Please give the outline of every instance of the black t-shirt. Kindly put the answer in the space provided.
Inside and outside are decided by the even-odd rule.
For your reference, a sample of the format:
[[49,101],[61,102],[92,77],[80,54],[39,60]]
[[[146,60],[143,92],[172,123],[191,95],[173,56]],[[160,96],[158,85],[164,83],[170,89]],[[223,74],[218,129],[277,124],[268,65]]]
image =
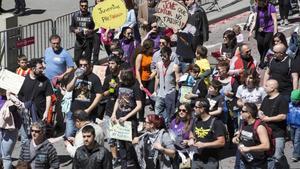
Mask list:
[[[263,111],[264,115],[271,117],[276,116],[280,114],[287,114],[288,112],[288,102],[280,95],[279,94],[276,98],[270,99],[269,96],[266,96],[263,101],[261,105],[260,110]],[[269,122],[267,123],[272,130],[272,132],[275,138],[280,137],[285,137],[286,123],[286,122],[284,119],[283,121],[277,122]]]
[[[210,112],[213,111],[217,110],[219,107],[223,108],[224,102],[224,96],[220,95],[215,96],[209,95],[207,95],[207,98],[210,104],[210,108],[209,110]],[[223,120],[225,117],[224,118],[224,114],[222,111],[222,113],[216,116],[219,120]]]
[[277,61],[276,59],[272,59],[270,62],[270,64],[269,68],[270,72],[269,74],[271,79],[276,79],[279,85],[278,91],[283,95],[290,95],[291,92],[293,88],[292,83],[291,73],[297,72],[295,68],[296,66],[292,60],[290,61],[288,60],[291,60],[287,57],[281,61]]
[[[85,75],[81,78],[76,80],[74,89],[73,90],[73,96],[71,106],[71,111],[74,112],[77,110],[81,109],[82,110],[86,109],[91,105],[95,98],[97,93],[99,93],[99,95],[102,91],[102,86],[100,80],[97,75],[93,74],[95,73],[91,73],[87,75]],[[97,108],[94,108],[94,110],[92,110],[91,114],[93,114],[97,112]],[[74,72],[70,77],[70,79],[73,79],[74,77]]]
[[[116,116],[118,118],[126,116],[129,113],[136,107],[136,101],[141,101],[142,96],[142,92],[139,87],[137,81],[133,86],[129,86],[131,87],[121,85],[118,90],[118,95],[119,105]],[[128,121],[136,119],[136,116],[134,116],[127,120],[130,120]]]
[[31,100],[32,99],[35,104],[37,109],[37,113],[38,117],[42,119],[44,113],[46,108],[46,96],[50,96],[53,94],[53,90],[50,82],[48,78],[44,76],[38,77],[35,79],[31,79],[29,73],[25,78],[25,79],[21,88],[18,95],[21,101],[26,102]]
[[[110,95],[102,99],[105,99],[106,101],[105,115],[109,116],[109,118],[112,114],[115,102],[118,96],[118,88],[119,87],[115,88],[113,93],[110,93]],[[112,74],[108,74],[110,75],[106,75],[103,86],[103,91],[106,91],[110,89],[110,87],[109,83],[113,80],[115,81],[115,83],[119,84],[119,78],[116,74],[116,76]]]
[[[256,146],[260,144],[259,139],[259,137],[254,135],[253,131],[254,123],[250,125],[246,124],[242,127],[240,138],[240,143],[241,143],[247,147]],[[265,152],[250,152],[253,157],[253,161],[250,162],[252,166],[256,166],[261,164],[265,162],[263,161],[267,159],[266,158]],[[245,157],[241,155],[243,162],[248,163]]]
[[[195,137],[197,143],[198,141],[206,143],[207,142],[212,142],[218,139],[216,138],[222,136],[226,137],[225,136],[226,130],[224,125],[220,120],[216,119],[215,120],[213,124],[211,130],[210,128],[211,122],[214,117],[210,117],[207,121],[203,121],[200,119],[195,120],[195,121],[192,127],[192,131]],[[217,159],[220,152],[217,150],[221,150],[218,148],[205,148],[200,151],[202,152],[196,155],[201,161],[207,161],[209,157],[215,158]]]

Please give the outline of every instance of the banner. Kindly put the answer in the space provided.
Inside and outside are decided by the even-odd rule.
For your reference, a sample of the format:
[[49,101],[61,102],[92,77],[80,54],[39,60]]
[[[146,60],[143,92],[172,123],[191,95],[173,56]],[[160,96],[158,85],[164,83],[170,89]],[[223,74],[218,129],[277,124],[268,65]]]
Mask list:
[[98,3],[93,9],[92,15],[95,23],[95,28],[99,28],[101,27],[107,29],[115,29],[119,28],[124,25],[125,22],[127,18],[127,9],[123,0],[105,0],[105,1]]
[[180,29],[184,28],[185,24],[186,25],[188,18],[188,11],[186,7],[182,4],[174,0],[161,0],[157,6],[156,7],[156,12],[154,15],[160,18],[161,20],[167,27],[179,30]]
[[25,77],[19,75],[8,70],[0,68],[0,88],[2,88],[11,92],[15,94],[18,94],[20,89],[21,89],[23,83],[25,79]]
[[132,127],[131,122],[127,121],[125,121],[123,125],[119,124],[120,123],[114,124],[110,121],[109,122],[109,129],[108,131],[109,137],[114,139],[128,141],[132,141]]

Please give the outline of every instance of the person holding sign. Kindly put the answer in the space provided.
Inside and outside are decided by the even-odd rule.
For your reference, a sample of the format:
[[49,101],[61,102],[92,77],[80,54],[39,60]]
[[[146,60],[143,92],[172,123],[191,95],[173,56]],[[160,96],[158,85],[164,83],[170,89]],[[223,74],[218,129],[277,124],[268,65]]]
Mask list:
[[138,160],[141,168],[144,169],[172,169],[171,158],[175,157],[176,150],[173,142],[168,131],[164,129],[164,122],[163,118],[155,114],[149,114],[145,119],[145,124],[144,126],[146,131],[143,135],[139,137],[135,137],[132,142],[135,146],[136,153],[138,156]]
[[72,17],[72,19],[70,29],[71,32],[75,33],[76,37],[75,47],[74,52],[74,59],[76,64],[78,65],[79,58],[83,55],[85,57],[89,59],[87,60],[91,60],[92,51],[93,47],[93,43],[94,31],[95,25],[93,20],[92,15],[88,10],[88,1],[86,0],[80,0],[79,5],[80,3],[80,11],[76,12]]
[[[137,128],[138,124],[136,115],[138,111],[140,111],[142,107],[142,94],[131,70],[122,70],[120,73],[120,85],[118,91],[118,97],[115,103],[113,112],[111,118],[112,124],[120,123],[122,124],[126,121],[131,121],[132,125],[132,133],[133,137],[137,137]],[[121,163],[121,169],[128,169],[130,168],[134,169],[138,168],[138,166],[135,153],[134,154],[134,149],[131,143],[126,141],[111,139],[110,144],[111,142],[111,150],[114,157],[114,161],[118,161],[116,158],[118,153],[120,157]],[[117,143],[119,146],[119,153],[117,150]]]

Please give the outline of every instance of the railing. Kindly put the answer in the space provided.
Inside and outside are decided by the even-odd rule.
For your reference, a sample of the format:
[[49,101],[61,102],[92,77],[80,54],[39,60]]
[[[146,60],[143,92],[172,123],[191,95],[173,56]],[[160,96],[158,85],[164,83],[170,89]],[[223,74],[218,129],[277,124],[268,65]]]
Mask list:
[[[44,55],[44,51],[49,45],[48,38],[54,33],[52,27],[53,29],[53,21],[49,19],[41,21],[32,23],[27,25],[9,29],[0,32],[0,56],[1,66],[6,67],[15,67],[17,59],[16,59],[18,55],[22,54],[26,55],[29,59],[41,57]],[[25,41],[30,37],[31,42]]]

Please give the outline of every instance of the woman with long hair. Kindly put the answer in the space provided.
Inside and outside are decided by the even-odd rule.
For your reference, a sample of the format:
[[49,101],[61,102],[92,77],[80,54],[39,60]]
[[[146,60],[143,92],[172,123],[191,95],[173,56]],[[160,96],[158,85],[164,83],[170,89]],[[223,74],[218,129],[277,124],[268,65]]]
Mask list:
[[192,109],[189,103],[184,103],[179,106],[179,107],[175,118],[171,121],[170,128],[173,132],[175,135],[176,145],[178,142],[178,146],[181,146],[183,140],[188,140],[189,138],[189,133],[191,128],[192,122]]
[[[143,43],[142,45],[141,52],[137,55],[135,63],[135,66],[136,78],[139,84],[141,90],[143,91],[146,89],[150,91],[150,93],[153,93],[154,89],[155,76],[156,74],[155,72],[151,72],[151,65],[152,61],[153,53],[154,42],[152,40],[148,39],[146,39]],[[144,120],[144,109],[142,109],[139,114],[139,120],[142,121]],[[142,101],[143,106],[142,107],[144,108],[146,100],[146,96],[144,92],[143,94]],[[154,102],[151,102],[152,106],[154,107]]]
[[270,2],[269,4],[269,0],[257,0],[256,3],[257,4],[255,8],[255,19],[254,17],[255,23],[251,28],[249,33],[249,37],[251,37],[254,30],[255,32],[255,39],[257,40],[257,44],[258,50],[260,54],[260,62],[259,67],[263,69],[266,65],[264,61],[265,56],[268,50],[271,46],[272,38],[274,33],[277,33],[278,29],[277,22],[276,9]]
[[274,46],[278,44],[282,44],[287,48],[288,48],[288,44],[286,38],[286,37],[282,32],[278,32],[274,34],[272,40],[272,46],[268,51],[265,58],[265,63],[269,64],[269,63],[271,60],[274,54],[273,50],[273,46]]
[[[142,108],[141,97],[142,94],[137,84],[133,74],[132,70],[129,69],[120,71],[120,85],[118,89],[118,96],[114,106],[113,112],[111,118],[112,123],[116,124],[117,123],[123,124],[126,121],[130,121],[132,130],[132,138],[137,137],[138,133],[137,129],[138,123],[136,115]],[[131,143],[123,140],[111,139],[110,143],[111,149],[112,154],[114,158],[113,161],[115,167],[117,163],[121,162],[121,169],[134,169],[139,167],[136,160],[136,155],[133,147]]]
[[233,58],[236,54],[238,45],[237,46],[237,41],[235,32],[232,30],[226,30],[223,34],[223,42],[221,47],[220,52],[224,59],[228,59],[229,60]]

